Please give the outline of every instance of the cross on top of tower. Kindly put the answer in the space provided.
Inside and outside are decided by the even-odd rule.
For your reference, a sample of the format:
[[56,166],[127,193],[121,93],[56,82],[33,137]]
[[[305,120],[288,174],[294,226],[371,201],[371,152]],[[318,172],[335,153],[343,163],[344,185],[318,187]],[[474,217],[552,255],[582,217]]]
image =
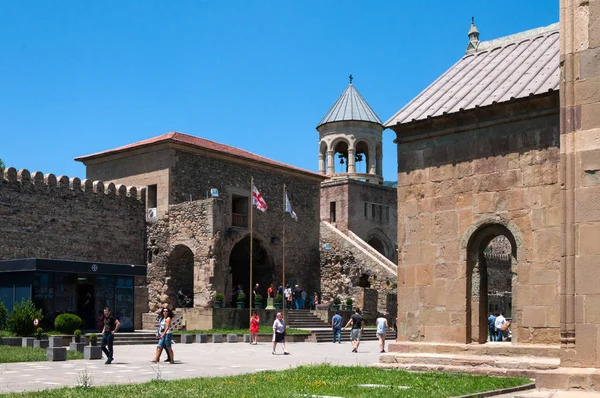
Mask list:
[[353,78],[352,74],[350,74],[349,77],[350,84],[352,84]]

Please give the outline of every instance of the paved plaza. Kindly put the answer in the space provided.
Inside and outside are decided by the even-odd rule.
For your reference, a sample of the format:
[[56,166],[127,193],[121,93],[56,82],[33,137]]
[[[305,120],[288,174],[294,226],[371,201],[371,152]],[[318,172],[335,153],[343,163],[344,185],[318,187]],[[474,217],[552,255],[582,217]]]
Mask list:
[[143,383],[159,377],[168,380],[173,379],[232,375],[270,370],[282,370],[302,365],[328,363],[335,365],[371,365],[377,363],[380,355],[377,341],[368,341],[361,343],[358,354],[352,353],[350,343],[335,344],[331,343],[291,343],[287,345],[291,355],[284,356],[279,346],[276,356],[271,354],[272,343],[252,345],[246,343],[200,344],[175,344],[174,349],[176,363],[172,365],[164,361],[158,365],[150,362],[154,353],[155,345],[115,346],[115,361],[110,365],[105,365],[103,360],[76,360],[61,362],[36,362],[0,364],[0,393],[38,390],[78,385],[78,375],[86,369],[93,377],[93,385],[97,386],[110,384]]

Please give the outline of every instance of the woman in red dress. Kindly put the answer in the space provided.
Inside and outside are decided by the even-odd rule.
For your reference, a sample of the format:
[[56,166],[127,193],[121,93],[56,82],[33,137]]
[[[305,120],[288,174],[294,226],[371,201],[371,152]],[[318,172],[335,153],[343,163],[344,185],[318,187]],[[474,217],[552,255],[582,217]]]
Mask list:
[[256,311],[253,311],[252,313],[250,326],[251,340],[251,344],[256,345],[257,343],[257,338],[259,330],[260,317],[259,316]]

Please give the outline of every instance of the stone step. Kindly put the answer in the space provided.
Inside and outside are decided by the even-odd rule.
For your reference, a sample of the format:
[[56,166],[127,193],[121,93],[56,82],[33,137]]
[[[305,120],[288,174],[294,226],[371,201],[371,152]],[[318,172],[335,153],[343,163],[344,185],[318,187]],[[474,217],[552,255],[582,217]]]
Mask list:
[[560,346],[553,345],[518,344],[503,342],[490,342],[483,344],[434,343],[426,342],[413,342],[399,341],[390,346],[390,351],[401,353],[425,353],[448,354],[473,355],[510,356],[529,356],[549,358],[560,358]]
[[418,366],[423,365],[436,367],[437,366],[445,367],[449,366],[478,368],[483,367],[514,370],[525,370],[534,372],[542,370],[551,370],[559,368],[560,364],[560,359],[556,358],[525,356],[516,356],[512,357],[502,356],[476,355],[446,354],[436,354],[426,353],[422,354],[410,353],[401,353],[391,352],[380,356],[380,363],[395,364],[405,366]]
[[[320,330],[318,331],[312,331],[312,333],[315,338],[316,342],[331,342],[333,339],[333,332],[330,330]],[[365,329],[361,336],[361,341],[373,341],[378,340],[377,334],[375,329]],[[350,341],[350,330],[345,330],[347,331],[342,331],[341,338],[342,341]],[[386,340],[392,340],[395,338],[393,332],[388,332],[386,335]]]
[[[498,368],[484,365],[480,366],[439,365],[431,364],[404,364],[400,363],[396,364],[384,363],[379,363],[374,365],[376,367],[392,369],[401,369],[416,372],[435,372],[456,373],[460,373],[476,375],[488,375],[508,377],[525,377],[533,379],[539,371],[531,369],[520,369]],[[381,356],[386,356],[386,354],[381,354]]]

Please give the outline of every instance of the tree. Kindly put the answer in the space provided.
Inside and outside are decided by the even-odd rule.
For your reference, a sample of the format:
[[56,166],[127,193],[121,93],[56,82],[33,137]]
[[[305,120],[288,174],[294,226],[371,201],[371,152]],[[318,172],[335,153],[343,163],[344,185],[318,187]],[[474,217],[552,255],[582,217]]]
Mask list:
[[1,169],[5,168],[5,164],[1,158],[0,159],[0,168],[3,168]]

